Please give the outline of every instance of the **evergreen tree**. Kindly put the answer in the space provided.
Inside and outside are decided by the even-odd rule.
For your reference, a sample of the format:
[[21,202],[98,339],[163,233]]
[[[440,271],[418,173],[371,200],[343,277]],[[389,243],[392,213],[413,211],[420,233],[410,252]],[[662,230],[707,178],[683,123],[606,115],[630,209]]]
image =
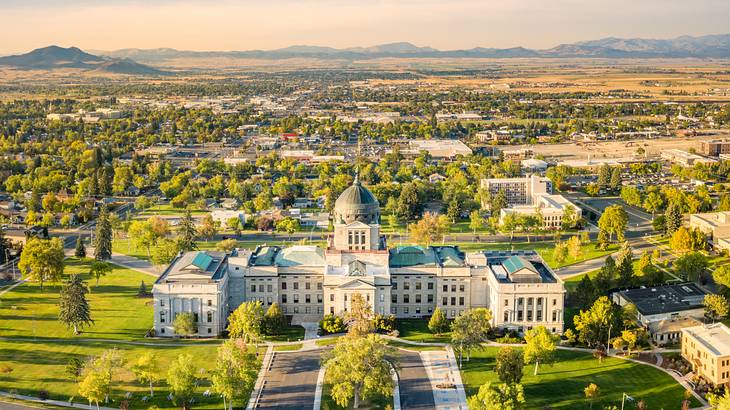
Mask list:
[[596,289],[591,278],[585,274],[577,286],[575,293],[576,301],[580,309],[584,310],[589,308],[592,305],[596,298]]
[[668,206],[666,210],[665,217],[665,232],[667,235],[671,235],[678,230],[682,223],[682,214],[680,206],[675,202],[671,202]]
[[79,236],[77,236],[75,251],[74,253],[75,257],[80,258],[85,258],[86,256],[86,250],[83,239]]
[[197,230],[194,224],[190,211],[186,210],[184,215],[180,222],[178,230],[178,241],[179,249],[184,252],[191,251],[197,248],[195,241]]
[[4,235],[4,230],[0,228],[0,263],[4,263],[8,261],[6,259],[7,255],[7,249],[9,249],[7,241]]
[[112,253],[112,229],[107,208],[105,204],[101,209],[97,222],[95,235],[94,252],[95,259],[101,261],[111,259]]
[[428,323],[428,327],[431,332],[439,335],[447,331],[449,327],[449,323],[447,319],[445,314],[441,308],[436,307]]
[[93,320],[91,319],[90,310],[86,296],[88,292],[88,288],[78,275],[72,275],[69,280],[65,283],[60,292],[59,311],[59,320],[74,330],[74,334],[79,335],[79,328],[93,324]]
[[613,282],[615,278],[617,269],[615,261],[611,255],[606,257],[606,261],[604,265],[599,271],[595,278],[594,283],[596,290],[598,294],[603,294],[613,286]]
[[621,186],[622,179],[621,176],[621,168],[622,167],[618,166],[612,169],[612,171],[610,181],[610,188],[614,191],[618,191]]
[[618,286],[625,287],[632,286],[634,279],[634,275],[632,253],[631,247],[625,242],[620,253],[617,266],[616,267],[618,277],[617,281]]

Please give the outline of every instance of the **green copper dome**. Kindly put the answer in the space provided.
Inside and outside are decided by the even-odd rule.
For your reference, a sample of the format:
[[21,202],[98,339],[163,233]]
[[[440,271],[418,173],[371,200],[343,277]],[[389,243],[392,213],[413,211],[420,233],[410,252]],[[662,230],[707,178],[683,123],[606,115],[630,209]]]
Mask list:
[[371,192],[361,184],[358,177],[356,175],[353,185],[344,190],[335,202],[334,211],[334,223],[340,223],[349,224],[353,222],[358,221],[368,224],[379,224],[380,212],[379,202]]

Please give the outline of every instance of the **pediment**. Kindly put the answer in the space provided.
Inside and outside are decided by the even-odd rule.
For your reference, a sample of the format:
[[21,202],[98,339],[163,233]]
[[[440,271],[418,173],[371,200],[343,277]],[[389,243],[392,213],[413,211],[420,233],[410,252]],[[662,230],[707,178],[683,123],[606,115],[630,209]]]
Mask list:
[[359,279],[347,282],[337,287],[338,289],[361,290],[374,290],[375,286],[372,284]]

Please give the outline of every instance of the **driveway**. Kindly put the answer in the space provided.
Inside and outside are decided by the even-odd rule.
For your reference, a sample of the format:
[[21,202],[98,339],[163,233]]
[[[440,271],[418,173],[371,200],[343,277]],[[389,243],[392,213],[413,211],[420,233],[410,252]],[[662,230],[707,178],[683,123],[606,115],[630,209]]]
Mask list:
[[295,352],[277,352],[274,357],[271,368],[265,375],[265,383],[258,404],[257,408],[264,409],[296,410],[303,409],[311,409],[314,404],[316,385],[320,367],[320,359],[323,349]]
[[399,369],[398,369],[401,404],[402,408],[410,410],[430,410],[435,409],[434,396],[432,389],[431,382],[429,378],[424,365],[418,352],[415,352],[399,349]]

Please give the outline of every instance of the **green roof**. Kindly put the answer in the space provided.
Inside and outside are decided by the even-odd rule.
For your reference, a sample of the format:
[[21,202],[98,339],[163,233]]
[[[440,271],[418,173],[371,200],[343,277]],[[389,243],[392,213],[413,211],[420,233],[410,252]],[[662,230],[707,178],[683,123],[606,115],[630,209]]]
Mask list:
[[325,266],[324,251],[316,246],[293,246],[281,250],[276,256],[274,260],[275,264],[279,266]]
[[400,267],[422,265],[434,265],[437,263],[437,259],[433,249],[419,246],[405,246],[401,247],[396,247],[390,251],[390,266],[395,267]]
[[439,247],[435,247],[442,265],[443,266],[464,266],[464,261],[463,254],[458,248],[451,246],[441,246]]
[[502,264],[509,274],[511,274],[524,268],[525,268],[533,272],[538,273],[532,263],[519,256],[511,256],[505,260]]
[[276,254],[280,248],[273,246],[263,246],[256,250],[255,257],[254,266],[269,266],[273,265]]
[[197,253],[191,263],[200,269],[205,271],[210,265],[213,260],[213,258],[206,253],[201,251]]

